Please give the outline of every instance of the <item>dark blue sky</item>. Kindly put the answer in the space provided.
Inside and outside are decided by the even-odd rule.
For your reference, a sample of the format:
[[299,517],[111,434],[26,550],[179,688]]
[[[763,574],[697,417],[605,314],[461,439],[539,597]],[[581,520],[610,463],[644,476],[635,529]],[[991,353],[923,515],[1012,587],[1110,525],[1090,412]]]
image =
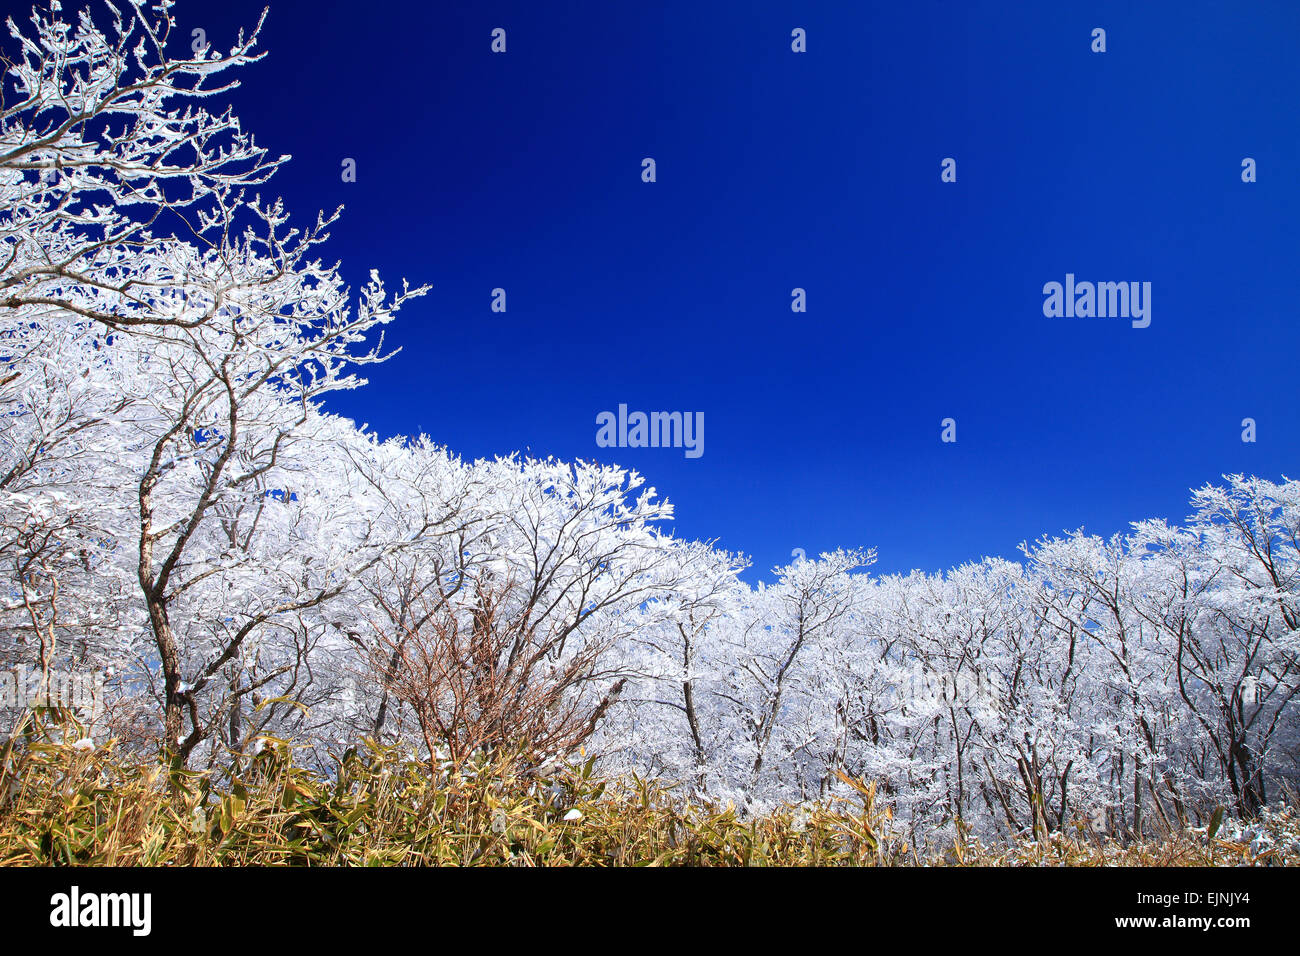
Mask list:
[[[1080,526],[1108,534],[1143,516],[1184,517],[1188,489],[1231,471],[1296,477],[1300,186],[1300,3],[965,2],[851,3],[378,2],[367,4],[272,0],[262,63],[245,70],[235,108],[262,144],[295,157],[274,184],[299,216],[347,205],[330,250],[358,286],[369,269],[434,285],[388,331],[404,352],[331,406],[388,434],[425,432],[469,458],[516,450],[633,465],[678,506],[677,533],[751,553],[761,574],[796,549],[877,546],[881,570],[938,569],[986,554],[1013,556],[1020,540]],[[618,407],[704,412],[705,455],[689,461],[679,449],[597,449],[595,415]],[[1152,325],[1144,330],[1118,318],[1044,318],[1042,285],[1070,272],[1082,280],[1152,282]],[[200,26],[223,48],[264,5],[252,0],[177,3],[182,35]],[[791,288],[807,289],[808,314],[791,314]],[[940,419],[957,419],[957,444],[940,443]],[[957,158],[958,182],[940,183],[940,160]],[[507,54],[489,52],[492,28],[507,29]],[[507,289],[508,313],[489,311],[492,288]],[[807,29],[808,53],[790,51],[792,28]],[[1242,158],[1258,160],[1258,183],[1241,182]],[[1107,53],[1090,52],[1092,28],[1107,29]],[[1258,443],[1242,443],[1240,421],[1257,419]],[[357,183],[341,182],[342,158],[357,159]],[[657,183],[640,181],[645,156],[657,159]]]

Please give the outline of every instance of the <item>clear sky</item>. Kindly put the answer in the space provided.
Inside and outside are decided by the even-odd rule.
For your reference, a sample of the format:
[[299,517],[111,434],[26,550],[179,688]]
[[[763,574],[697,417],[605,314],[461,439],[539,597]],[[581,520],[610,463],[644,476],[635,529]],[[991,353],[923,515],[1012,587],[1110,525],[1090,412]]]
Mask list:
[[[403,353],[330,406],[387,434],[424,432],[469,458],[516,451],[633,465],[677,505],[677,533],[753,554],[759,576],[793,551],[876,546],[880,570],[941,569],[988,553],[1014,557],[1019,541],[1078,527],[1107,535],[1144,516],[1184,517],[1188,490],[1227,472],[1300,477],[1297,366],[1300,287],[1300,3],[1280,2],[675,2],[495,2],[271,0],[263,62],[246,70],[233,104],[269,150],[294,154],[274,186],[300,217],[347,205],[330,250],[358,286],[369,269],[434,285],[388,331]],[[704,456],[689,460],[680,449],[597,448],[595,415],[619,407],[704,413]],[[1140,330],[1123,318],[1044,317],[1043,285],[1076,280],[1151,282],[1151,326]],[[180,47],[197,27],[223,48],[264,5],[253,0],[179,0]],[[791,312],[793,288],[806,289],[807,313]],[[955,158],[957,182],[940,182],[943,158]],[[793,28],[806,29],[807,53],[791,51]],[[1256,160],[1258,182],[1242,183],[1243,158]],[[940,421],[955,419],[957,442],[942,443]],[[507,313],[490,311],[496,287],[507,290]],[[1244,417],[1257,420],[1257,442],[1241,441]],[[642,158],[655,158],[657,182],[642,182]],[[506,29],[506,53],[490,51],[495,27]],[[357,182],[342,182],[343,159],[356,159]],[[1106,52],[1091,51],[1095,27],[1106,29]]]

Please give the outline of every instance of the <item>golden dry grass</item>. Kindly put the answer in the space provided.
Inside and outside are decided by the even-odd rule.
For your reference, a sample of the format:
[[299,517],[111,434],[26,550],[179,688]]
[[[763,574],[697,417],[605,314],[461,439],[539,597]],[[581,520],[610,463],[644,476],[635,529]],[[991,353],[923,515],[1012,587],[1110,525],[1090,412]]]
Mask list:
[[0,865],[210,866],[215,865],[458,865],[573,866],[646,865],[937,865],[1202,866],[1300,862],[1300,827],[1291,813],[1276,813],[1242,838],[1188,831],[1158,841],[1129,843],[1078,833],[996,847],[969,840],[920,854],[898,835],[871,785],[844,777],[855,797],[817,806],[787,807],[758,817],[683,799],[671,788],[636,779],[604,781],[592,778],[591,763],[544,777],[516,773],[504,762],[481,766],[471,773],[430,775],[429,767],[375,748],[346,752],[331,779],[321,778],[294,764],[288,743],[275,740],[237,771],[217,776],[127,760],[110,745],[93,749],[31,740],[7,743],[0,753]]

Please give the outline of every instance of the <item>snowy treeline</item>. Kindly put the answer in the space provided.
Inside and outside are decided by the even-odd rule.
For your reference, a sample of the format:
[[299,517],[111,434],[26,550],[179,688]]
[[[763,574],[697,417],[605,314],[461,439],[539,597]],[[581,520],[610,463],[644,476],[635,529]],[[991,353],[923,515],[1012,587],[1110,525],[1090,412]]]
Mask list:
[[989,558],[942,574],[872,577],[855,572],[871,556],[840,552],[778,570],[778,583],[753,590],[729,580],[699,605],[699,592],[668,598],[662,621],[639,630],[624,650],[631,667],[645,675],[603,728],[599,750],[621,753],[630,765],[699,784],[738,801],[816,798],[835,786],[837,769],[878,782],[902,817],[930,829],[962,820],[991,833],[1059,827],[1080,818],[1100,828],[1137,830],[1200,816],[1220,802],[1248,813],[1298,779],[1300,715],[1294,699],[1300,683],[1300,482],[1276,483],[1238,476],[1193,493],[1194,514],[1184,528],[1148,520],[1109,540],[1079,533],[1026,546],[1024,563]]
[[278,167],[230,115],[202,108],[254,54],[255,31],[227,51],[172,57],[167,11],[126,0],[64,22],[56,9],[10,28],[0,116],[0,495],[0,665],[108,673],[109,707],[99,729],[146,753],[166,748],[192,764],[223,764],[270,735],[300,743],[318,758],[367,738],[404,745],[430,760],[460,762],[485,749],[513,748],[538,762],[594,752],[610,772],[637,770],[749,806],[819,797],[839,787],[837,772],[877,780],[902,819],[941,830],[961,820],[990,833],[1058,826],[1077,818],[1136,831],[1229,802],[1248,813],[1297,777],[1300,626],[1300,482],[1237,477],[1196,491],[1185,527],[1150,520],[1109,541],[1080,534],[1028,546],[1022,563],[990,559],[943,574],[871,577],[872,552],[840,551],[776,570],[776,583],[754,589],[737,578],[745,559],[668,533],[672,509],[636,474],[614,466],[505,457],[468,463],[427,438],[383,441],[327,411],[329,392],[362,386],[361,370],[388,357],[379,331],[421,287],[390,293],[377,274],[356,294],[317,255],[333,216],[302,229],[257,192]]

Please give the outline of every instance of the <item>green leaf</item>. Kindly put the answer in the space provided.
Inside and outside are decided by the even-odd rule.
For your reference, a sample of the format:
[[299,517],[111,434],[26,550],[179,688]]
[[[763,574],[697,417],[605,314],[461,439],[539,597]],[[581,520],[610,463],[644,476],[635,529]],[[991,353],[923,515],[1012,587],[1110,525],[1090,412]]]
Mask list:
[[1222,824],[1225,814],[1225,808],[1219,805],[1213,812],[1207,831],[1207,839],[1214,839]]

